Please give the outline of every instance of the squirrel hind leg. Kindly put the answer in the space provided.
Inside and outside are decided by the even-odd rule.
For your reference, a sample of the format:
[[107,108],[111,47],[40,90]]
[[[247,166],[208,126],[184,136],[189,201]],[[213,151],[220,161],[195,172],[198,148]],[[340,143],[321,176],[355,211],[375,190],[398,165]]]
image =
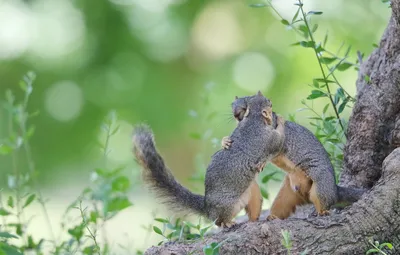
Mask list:
[[309,197],[310,201],[313,203],[315,207],[315,211],[312,215],[316,213],[317,215],[322,216],[329,215],[329,205],[325,203],[324,202],[318,195],[317,187],[317,183],[314,182],[311,187]]
[[289,175],[286,175],[282,185],[275,199],[272,204],[270,211],[270,216],[268,216],[267,220],[270,220],[278,218],[281,219],[285,219],[289,217],[293,213],[296,211],[296,206],[301,205],[305,202],[298,193],[294,192],[291,186]]
[[261,213],[262,205],[263,201],[259,187],[256,181],[254,180],[251,185],[250,187],[251,191],[250,197],[248,203],[245,208],[246,214],[248,215],[249,221],[256,221],[258,220]]

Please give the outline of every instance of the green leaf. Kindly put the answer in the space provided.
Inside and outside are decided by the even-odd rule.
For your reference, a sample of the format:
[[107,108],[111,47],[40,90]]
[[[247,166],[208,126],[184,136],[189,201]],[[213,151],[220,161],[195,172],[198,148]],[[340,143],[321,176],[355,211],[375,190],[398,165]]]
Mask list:
[[303,41],[299,42],[300,45],[306,48],[314,48],[315,46],[315,42],[313,41]]
[[320,83],[337,83],[335,81],[323,79],[324,78],[318,78],[314,80],[318,81]]
[[328,57],[323,57],[319,59],[321,60],[320,61],[325,64],[330,64],[334,62],[334,61],[338,59],[335,57],[330,58]]
[[0,208],[0,216],[6,216],[11,214],[11,213],[4,209],[5,208]]
[[329,104],[327,104],[323,109],[323,114],[325,114],[329,106]]
[[366,255],[371,253],[380,252],[376,249],[375,248],[368,250],[366,253]]
[[306,14],[309,15],[320,15],[324,13],[321,11],[310,11]]
[[299,14],[300,8],[298,8],[292,20],[292,23],[295,22]]
[[323,47],[325,47],[328,40],[328,33],[326,33],[324,38],[323,42],[322,46],[323,44]]
[[287,20],[283,19],[282,18],[281,23],[285,25],[290,25],[290,24]]
[[10,232],[0,232],[0,238],[14,238],[18,239],[18,237],[14,235],[9,233]]
[[309,100],[310,100],[322,97],[326,97],[327,95],[323,92],[319,90],[312,90],[310,95],[306,98]]
[[154,226],[153,227],[154,232],[155,232],[160,235],[163,236],[164,236],[162,232],[158,227]]
[[19,252],[17,248],[18,247],[15,247],[3,242],[0,242],[0,255],[23,255],[23,253]]
[[317,53],[321,53],[322,52],[326,50],[321,46],[320,42],[315,49]]
[[340,71],[344,71],[351,67],[353,65],[349,63],[344,63],[346,62],[342,63],[339,65],[338,65],[336,69]]
[[112,183],[112,190],[115,191],[119,191],[123,192],[127,191],[130,187],[130,181],[127,177],[123,176],[118,176]]
[[304,25],[300,25],[298,28],[299,30],[303,32],[303,36],[306,38],[308,38],[309,34],[309,32],[308,27]]
[[31,194],[27,199],[24,204],[23,207],[24,208],[31,204],[34,200],[36,197],[36,195],[35,194]]
[[380,243],[380,248],[384,248],[386,246],[388,249],[392,250],[393,249],[393,245],[390,243],[382,243],[381,245]]
[[249,4],[249,7],[256,8],[260,8],[267,7],[270,5],[263,3],[256,3],[252,4]]
[[14,208],[14,200],[12,196],[9,196],[7,201],[7,205],[12,208]]
[[277,171],[274,172],[269,174],[268,174],[263,177],[261,181],[264,185],[265,184],[273,178],[276,173],[277,175]]
[[365,74],[364,79],[367,83],[370,83],[371,81],[370,76],[366,75]]
[[315,24],[312,29],[312,31],[313,33],[317,31],[318,27],[318,24]]
[[334,119],[337,117],[331,116],[327,117],[323,120],[325,121],[329,121]]
[[376,48],[379,48],[379,45],[375,43],[373,43],[372,46]]
[[153,220],[163,223],[168,223],[170,222],[166,219],[160,218],[156,218]]
[[83,249],[83,254],[91,255],[93,254],[97,254],[99,250],[99,247],[95,245],[90,245],[92,246],[88,246]]
[[262,187],[260,187],[260,189],[262,196],[266,199],[268,199],[269,198],[269,194],[266,189],[265,189]]
[[319,84],[317,80],[315,79],[313,79],[313,85],[315,88],[319,88]]
[[120,211],[132,205],[132,204],[128,199],[127,197],[117,197],[113,199],[108,203],[107,210],[107,212],[111,212]]
[[81,239],[84,233],[84,225],[82,224],[80,225],[79,225],[73,228],[69,229],[68,228],[68,233],[78,241]]
[[91,210],[90,215],[89,221],[95,223],[97,222],[97,220],[99,217],[100,216],[98,212],[96,211],[92,211]]

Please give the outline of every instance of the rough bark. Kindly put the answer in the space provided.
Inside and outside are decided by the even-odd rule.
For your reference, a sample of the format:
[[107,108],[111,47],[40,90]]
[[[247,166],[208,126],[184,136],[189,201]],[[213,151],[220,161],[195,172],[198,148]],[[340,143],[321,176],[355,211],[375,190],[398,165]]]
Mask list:
[[[369,188],[379,179],[381,172],[381,165],[386,156],[396,147],[400,146],[400,58],[399,1],[393,1],[392,5],[393,14],[385,31],[380,43],[380,47],[375,50],[361,66],[357,83],[357,102],[354,107],[350,118],[347,136],[348,140],[344,152],[344,169],[340,181],[342,185],[355,186],[361,186]],[[370,81],[368,83],[366,77],[367,75]]]
[[[292,254],[298,254],[307,249],[309,254],[363,254],[371,247],[368,243],[369,238],[383,242],[391,242],[395,247],[391,254],[400,254],[400,148],[395,149],[400,145],[400,0],[394,0],[392,4],[392,16],[384,33],[379,47],[365,60],[361,66],[357,83],[357,100],[350,118],[345,149],[344,168],[340,180],[340,184],[346,186],[354,186],[371,188],[362,199],[338,213],[333,213],[329,216],[323,217],[308,217],[307,207],[286,220],[276,220],[268,222],[264,220],[268,212],[264,212],[261,220],[257,222],[243,222],[231,229],[218,231],[218,234],[211,234],[202,241],[191,243],[170,243],[157,247],[151,247],[145,254],[202,254],[203,245],[226,240],[220,249],[220,254],[288,254],[281,242],[282,238],[281,230],[290,230],[293,243]],[[368,83],[365,78],[366,74],[371,79]]]

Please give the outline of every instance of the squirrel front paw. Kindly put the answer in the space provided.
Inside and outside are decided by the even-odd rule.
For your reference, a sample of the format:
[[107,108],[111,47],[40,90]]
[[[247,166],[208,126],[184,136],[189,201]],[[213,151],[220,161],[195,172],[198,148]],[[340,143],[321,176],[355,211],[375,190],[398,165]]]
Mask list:
[[236,224],[236,222],[235,221],[232,221],[228,222],[222,222],[221,225],[222,228],[230,228]]
[[308,215],[308,218],[313,217],[322,216],[326,216],[330,215],[330,212],[327,210],[323,210],[319,212],[316,212],[318,211],[314,208],[312,212]]
[[268,221],[275,220],[276,219],[280,219],[276,216],[271,214],[265,219]]
[[232,143],[232,139],[231,141],[230,137],[226,136],[227,137],[223,137],[221,143],[222,148],[225,149],[229,149]]

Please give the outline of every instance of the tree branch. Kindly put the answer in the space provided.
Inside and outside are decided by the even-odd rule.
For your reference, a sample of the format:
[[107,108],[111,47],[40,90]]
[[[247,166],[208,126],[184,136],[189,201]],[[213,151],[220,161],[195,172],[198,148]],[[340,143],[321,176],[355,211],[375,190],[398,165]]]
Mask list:
[[202,254],[202,249],[205,244],[227,240],[221,247],[220,254],[287,254],[281,243],[281,230],[290,230],[293,245],[292,254],[297,254],[307,249],[310,254],[363,254],[369,246],[367,237],[372,237],[376,240],[392,242],[395,248],[400,246],[400,195],[400,147],[387,156],[383,164],[383,175],[374,188],[359,201],[340,213],[333,214],[327,217],[312,217],[298,216],[283,220],[251,222],[241,223],[229,230],[222,230],[218,233],[205,238],[204,242],[188,243],[168,243],[159,247],[151,247],[145,254]]

